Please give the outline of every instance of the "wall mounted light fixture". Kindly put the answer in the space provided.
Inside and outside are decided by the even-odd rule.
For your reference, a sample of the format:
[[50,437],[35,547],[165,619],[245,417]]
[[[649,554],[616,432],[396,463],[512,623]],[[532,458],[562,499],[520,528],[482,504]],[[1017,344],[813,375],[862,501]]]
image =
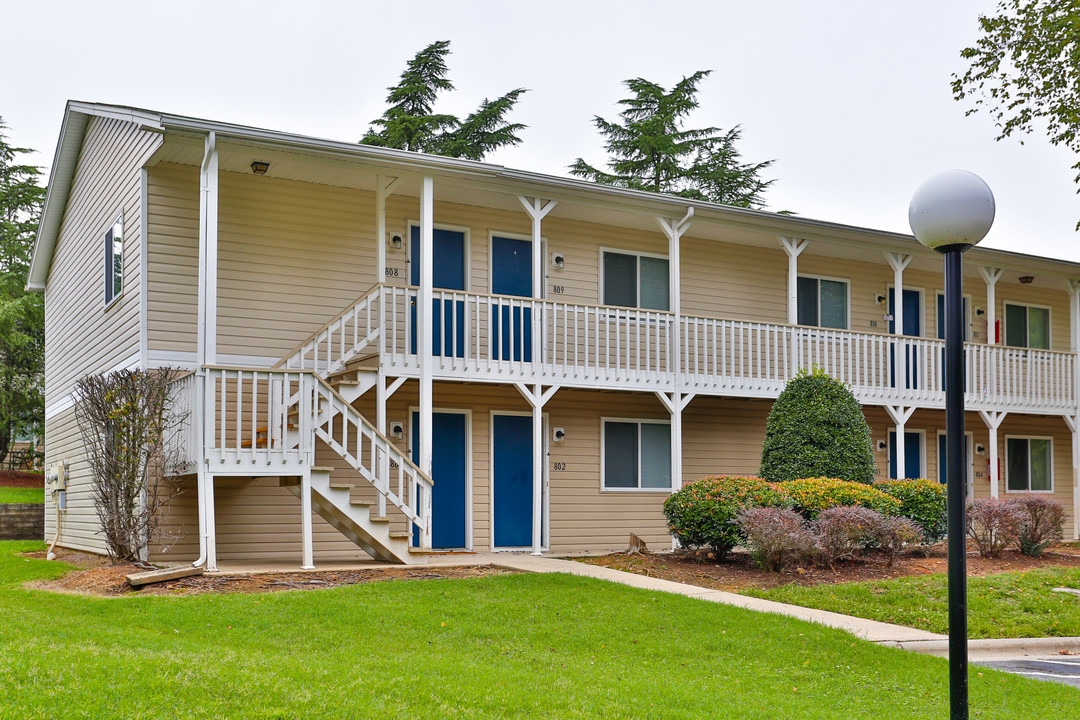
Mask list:
[[1026,285],[1032,283],[1035,277],[1028,275],[1019,277],[1019,282]]

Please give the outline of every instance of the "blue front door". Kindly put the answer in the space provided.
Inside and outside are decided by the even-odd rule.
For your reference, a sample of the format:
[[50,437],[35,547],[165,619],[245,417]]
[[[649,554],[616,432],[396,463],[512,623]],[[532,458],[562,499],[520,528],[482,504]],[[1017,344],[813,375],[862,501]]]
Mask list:
[[[432,420],[432,548],[466,548],[467,466],[467,415],[460,413],[434,413]],[[420,419],[418,411],[412,414],[412,456],[417,462],[420,458],[419,437]],[[418,545],[418,534],[414,531],[413,544]]]
[[493,543],[495,547],[523,547],[532,545],[533,495],[533,455],[532,420],[530,416],[495,414],[493,418],[493,518],[494,534]]
[[[505,295],[523,297],[533,297],[532,268],[532,241],[494,236],[491,243],[492,283],[491,292],[495,295]],[[492,359],[530,362],[532,353],[532,312],[530,308],[523,308],[505,300],[493,299],[491,309],[491,345]]]
[[[465,290],[465,237],[463,232],[435,229],[433,233],[433,288],[448,290]],[[434,299],[432,309],[433,355],[463,357],[465,344],[465,308],[464,301]],[[410,235],[410,284],[417,287],[420,283],[420,228],[413,226]],[[412,329],[411,352],[416,354],[416,311],[414,303],[411,310]]]
[[[922,434],[915,432],[905,432],[905,479],[916,479],[921,477],[922,461]],[[897,479],[896,464],[897,460],[896,441],[896,431],[889,431],[889,478]]]
[[[903,335],[917,337],[921,335],[921,318],[920,305],[921,295],[919,291],[904,289],[903,294]],[[910,389],[918,389],[917,378],[918,360],[916,348],[911,347],[905,348],[907,356],[907,374],[904,386]],[[889,288],[889,333],[895,333],[895,288]],[[893,358],[892,381],[892,386],[897,387],[896,374],[896,368],[903,355],[897,353],[895,347],[889,349]]]

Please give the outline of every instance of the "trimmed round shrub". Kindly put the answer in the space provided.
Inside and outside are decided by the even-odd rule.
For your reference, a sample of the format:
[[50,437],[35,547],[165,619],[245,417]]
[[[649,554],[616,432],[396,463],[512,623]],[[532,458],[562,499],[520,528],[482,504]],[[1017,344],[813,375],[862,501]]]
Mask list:
[[779,572],[789,563],[810,560],[818,553],[818,540],[813,530],[799,514],[789,509],[774,507],[749,507],[742,510],[736,515],[736,522],[745,537],[743,542],[754,558],[768,571]]
[[1020,552],[1026,556],[1038,557],[1046,547],[1062,538],[1062,529],[1064,517],[1064,506],[1054,498],[1043,495],[1022,495],[1010,499],[1009,503],[1021,512],[1023,518],[1020,532],[1017,539]]
[[826,509],[820,512],[812,526],[818,537],[818,542],[824,559],[831,568],[837,561],[852,558],[857,553],[878,542],[884,532],[883,514],[865,507],[840,506]]
[[809,477],[830,477],[868,484],[873,480],[874,462],[870,428],[865,419],[862,408],[847,387],[818,368],[811,372],[802,370],[787,385],[775,402],[767,419],[765,440],[763,444],[760,475],[772,481],[787,481]]
[[899,515],[901,506],[900,501],[881,491],[865,484],[830,478],[804,478],[776,484],[790,497],[793,508],[809,520],[815,520],[821,512],[830,508],[847,506],[868,508],[884,515]]
[[917,524],[907,517],[882,516],[881,533],[877,539],[877,544],[886,554],[888,558],[888,567],[892,567],[896,556],[905,546],[918,544],[924,540],[924,530]]
[[668,497],[663,506],[670,533],[685,547],[711,547],[719,559],[744,539],[735,521],[740,510],[752,507],[790,507],[790,501],[784,491],[771,483],[755,477],[721,476],[705,478],[688,484]]
[[947,528],[947,499],[945,486],[937,482],[925,479],[913,479],[909,480],[887,480],[874,482],[873,487],[900,501],[899,515],[910,519],[921,528],[926,543],[935,543],[945,535]]
[[982,557],[999,557],[1006,547],[1018,542],[1024,521],[1024,515],[1019,508],[1010,501],[997,498],[979,498],[967,504],[967,534],[975,543],[979,552]]

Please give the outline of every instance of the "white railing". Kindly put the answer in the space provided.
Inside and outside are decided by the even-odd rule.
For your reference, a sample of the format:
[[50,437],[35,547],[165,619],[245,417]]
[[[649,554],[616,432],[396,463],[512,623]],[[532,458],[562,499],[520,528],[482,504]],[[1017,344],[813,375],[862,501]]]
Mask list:
[[178,377],[169,384],[169,410],[171,417],[169,423],[173,436],[167,439],[165,445],[178,467],[170,468],[168,473],[179,475],[195,472],[200,458],[199,430],[201,426],[198,421],[197,385],[198,375],[194,372],[189,372]]
[[409,525],[420,530],[421,547],[430,547],[431,481],[403,453],[345,401],[320,377],[310,371],[204,367],[203,428],[207,460],[212,471],[284,474],[304,471],[315,463],[315,437],[321,439],[363,477],[379,495],[403,513]]
[[330,374],[343,368],[351,359],[363,355],[364,351],[373,352],[374,342],[379,337],[382,327],[381,320],[383,313],[380,305],[386,286],[376,285],[274,366],[292,370],[316,370],[324,374]]
[[[774,398],[798,369],[819,367],[850,386],[862,402],[943,406],[943,345],[940,340],[776,324],[684,316],[680,324],[679,379],[674,368],[673,315],[667,312],[435,289],[432,310],[433,369],[438,378],[553,383],[601,388],[674,391],[676,382],[686,391]],[[322,375],[332,374],[351,359],[375,353],[382,369],[405,377],[418,373],[416,321],[417,287],[378,285],[287,358],[286,366],[314,369]],[[965,388],[972,409],[1009,408],[1055,411],[1075,408],[1075,354],[991,346],[968,343]]]

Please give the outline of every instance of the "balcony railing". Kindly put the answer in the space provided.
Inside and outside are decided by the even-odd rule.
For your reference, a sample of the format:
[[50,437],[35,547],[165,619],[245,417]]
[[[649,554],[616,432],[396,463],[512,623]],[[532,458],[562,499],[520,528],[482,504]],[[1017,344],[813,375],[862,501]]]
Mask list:
[[[619,389],[681,391],[708,394],[774,398],[799,369],[818,367],[850,386],[860,402],[943,407],[943,340],[688,316],[681,317],[678,354],[674,348],[674,315],[667,312],[435,289],[432,308],[433,373],[447,379],[508,381]],[[371,356],[390,374],[417,375],[417,288],[378,285],[285,360],[286,368],[332,372],[358,357]],[[965,386],[969,408],[1059,412],[1075,410],[1075,354],[968,343],[966,349]]]

